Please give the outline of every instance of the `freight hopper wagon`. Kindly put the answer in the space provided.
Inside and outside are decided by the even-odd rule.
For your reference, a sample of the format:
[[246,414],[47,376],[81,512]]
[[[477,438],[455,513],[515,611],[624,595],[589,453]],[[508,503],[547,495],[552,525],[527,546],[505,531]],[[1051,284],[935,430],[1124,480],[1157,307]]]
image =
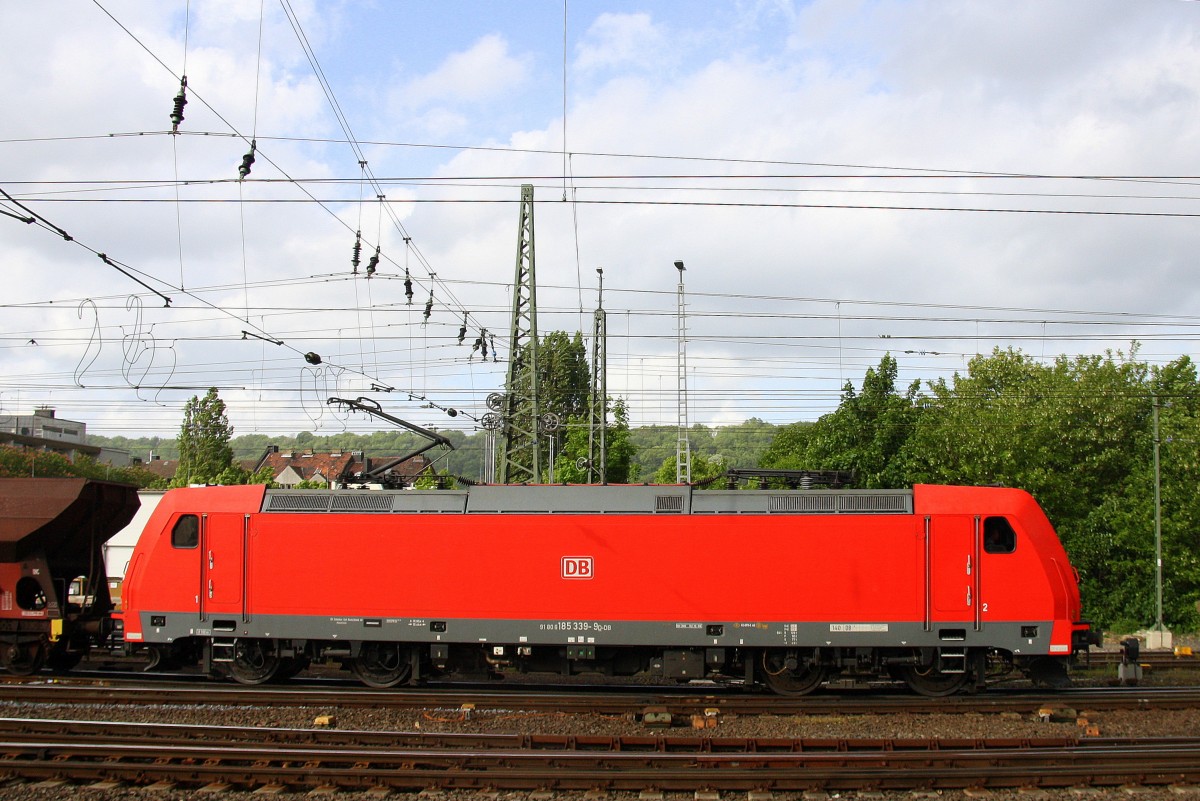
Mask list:
[[980,686],[998,669],[1016,669],[1048,684],[1065,683],[1070,659],[1092,636],[1081,616],[1076,576],[1050,523],[1030,495],[1014,489],[926,486],[903,491],[694,491],[688,486],[480,486],[454,491],[284,491],[252,486],[181,489],[165,494],[139,541],[124,583],[124,637],[132,650],[148,649],[156,665],[200,663],[250,685],[295,673],[312,660],[340,662],[370,686],[388,686],[442,676],[532,671],[626,675],[645,673],[682,681],[704,678],[765,686],[784,694],[803,694],[835,676],[900,678],[921,694],[940,695]]
[[111,603],[102,548],[105,542],[130,523],[139,506],[136,486],[77,478],[0,478],[0,665],[13,674],[28,675],[47,665],[56,670],[68,670],[76,665],[92,645],[103,640],[111,633]]

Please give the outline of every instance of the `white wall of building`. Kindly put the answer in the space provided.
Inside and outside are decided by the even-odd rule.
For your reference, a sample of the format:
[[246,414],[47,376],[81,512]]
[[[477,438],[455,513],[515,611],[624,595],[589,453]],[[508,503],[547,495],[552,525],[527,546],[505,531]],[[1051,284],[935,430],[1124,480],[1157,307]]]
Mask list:
[[140,507],[130,524],[115,535],[104,545],[106,572],[110,580],[123,579],[135,546],[147,522],[164,494],[163,490],[139,490]]

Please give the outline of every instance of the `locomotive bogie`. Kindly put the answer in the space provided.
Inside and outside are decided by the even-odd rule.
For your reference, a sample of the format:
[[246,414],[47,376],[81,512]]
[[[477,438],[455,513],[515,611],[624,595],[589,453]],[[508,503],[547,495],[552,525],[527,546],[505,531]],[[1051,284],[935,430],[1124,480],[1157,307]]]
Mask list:
[[164,664],[201,649],[206,666],[249,684],[273,680],[312,662],[338,661],[370,686],[393,686],[439,676],[539,673],[651,676],[673,681],[710,680],[765,685],[781,693],[802,695],[833,679],[900,678],[916,691],[935,696],[981,686],[996,665],[1009,665],[1041,680],[1056,680],[1065,664],[1092,636],[1080,616],[1077,582],[1055,533],[1030,495],[1014,489],[921,486],[909,491],[693,492],[689,487],[476,487],[460,491],[287,492],[252,486],[172,490],[159,503],[134,553],[124,584],[124,638],[131,649],[150,648]]

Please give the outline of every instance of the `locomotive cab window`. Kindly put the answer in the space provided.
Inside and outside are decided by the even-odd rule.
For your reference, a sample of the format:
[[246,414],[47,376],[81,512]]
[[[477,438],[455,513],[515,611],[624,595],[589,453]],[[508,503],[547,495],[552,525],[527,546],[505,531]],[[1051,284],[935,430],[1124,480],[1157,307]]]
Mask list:
[[983,527],[983,536],[984,550],[991,554],[1008,554],[1014,552],[1016,545],[1016,534],[1007,518],[1001,517],[989,517],[984,520]]
[[189,514],[181,516],[175,524],[172,530],[172,546],[176,548],[194,548],[198,546],[199,540],[199,516]]

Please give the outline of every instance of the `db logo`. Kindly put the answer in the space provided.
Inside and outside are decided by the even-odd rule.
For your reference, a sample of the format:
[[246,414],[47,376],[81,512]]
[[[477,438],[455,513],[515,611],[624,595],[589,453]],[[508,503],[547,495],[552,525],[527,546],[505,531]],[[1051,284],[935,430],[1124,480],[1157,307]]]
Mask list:
[[574,557],[563,557],[561,562],[562,578],[567,579],[592,579],[594,574],[593,571],[593,558],[589,556],[578,556]]

